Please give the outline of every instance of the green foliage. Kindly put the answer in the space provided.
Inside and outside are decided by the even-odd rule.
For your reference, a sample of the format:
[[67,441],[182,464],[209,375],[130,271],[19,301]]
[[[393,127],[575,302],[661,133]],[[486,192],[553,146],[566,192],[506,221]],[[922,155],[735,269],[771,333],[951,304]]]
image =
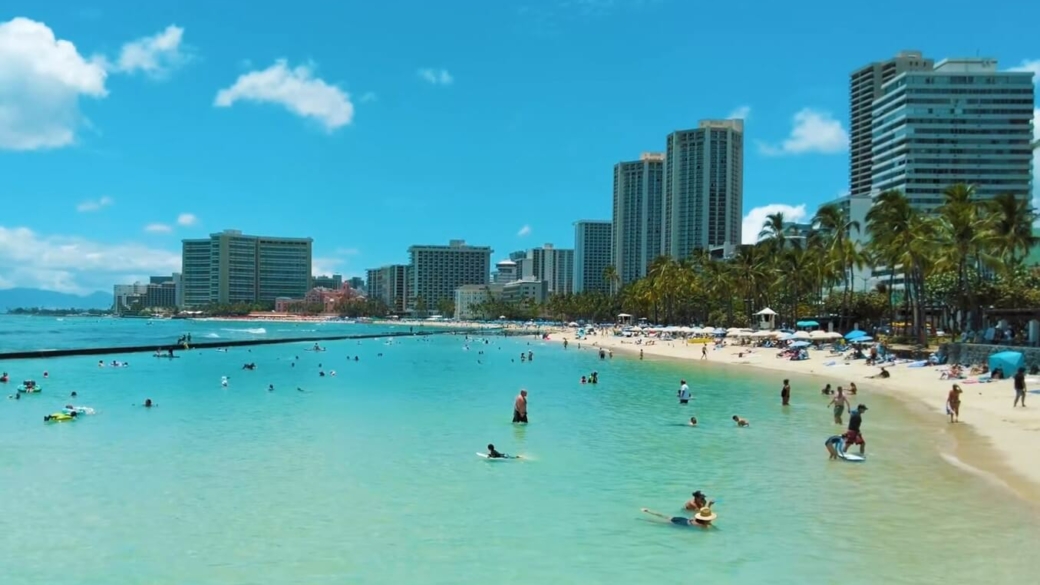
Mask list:
[[336,304],[335,310],[340,316],[349,318],[372,317],[382,318],[389,314],[389,309],[383,301],[378,299],[374,299],[356,297],[343,299]]
[[199,309],[204,315],[221,317],[226,316],[246,316],[251,313],[256,312],[269,312],[274,310],[274,302],[256,302],[253,303],[210,304]]
[[52,316],[65,316],[76,315],[99,316],[111,314],[112,310],[89,309],[88,310],[71,308],[65,309],[50,309],[31,307],[17,308],[7,310],[7,314],[12,315]]

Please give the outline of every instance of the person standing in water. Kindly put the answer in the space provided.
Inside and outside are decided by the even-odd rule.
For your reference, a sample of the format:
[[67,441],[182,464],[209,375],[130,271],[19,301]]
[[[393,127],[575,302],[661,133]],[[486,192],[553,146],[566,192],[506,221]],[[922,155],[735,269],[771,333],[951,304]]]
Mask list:
[[513,423],[521,423],[528,424],[527,402],[527,390],[522,389],[514,402],[514,406]]
[[679,389],[677,393],[679,400],[679,404],[688,404],[690,397],[690,391],[688,386],[685,380],[681,380]]
[[781,392],[782,406],[789,406],[790,394],[791,389],[788,379],[784,379],[782,388]]
[[843,424],[842,416],[845,409],[849,406],[848,399],[845,395],[842,387],[838,386],[835,397],[829,402],[828,406],[833,406],[834,423],[839,425]]
[[850,420],[845,438],[846,438],[846,448],[852,445],[859,445],[860,456],[865,453],[865,441],[860,431],[862,422],[862,414],[868,410],[867,406],[860,404],[856,409],[851,411],[850,416]]

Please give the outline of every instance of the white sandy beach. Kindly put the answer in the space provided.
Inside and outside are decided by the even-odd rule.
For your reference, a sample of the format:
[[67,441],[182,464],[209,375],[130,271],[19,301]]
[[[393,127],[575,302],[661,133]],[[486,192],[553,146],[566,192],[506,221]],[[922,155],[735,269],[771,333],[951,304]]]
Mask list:
[[[740,357],[749,348],[735,345],[715,350],[709,343],[708,362],[747,367],[816,378],[821,389],[825,383],[848,388],[849,382],[855,382],[859,391],[858,396],[849,398],[853,403],[869,401],[870,393],[882,393],[934,413],[936,424],[950,424],[945,413],[946,397],[953,383],[960,383],[962,390],[960,415],[961,425],[968,427],[987,441],[1001,461],[995,461],[978,445],[960,444],[977,439],[969,434],[953,433],[972,465],[995,475],[1021,496],[1040,503],[1040,395],[1028,394],[1029,407],[1012,408],[1014,393],[1012,380],[1002,380],[989,383],[973,383],[969,380],[940,380],[941,367],[908,368],[905,364],[886,366],[892,377],[885,379],[867,378],[879,371],[879,367],[867,366],[862,360],[845,363],[840,357],[830,356],[828,351],[811,351],[809,360],[793,361],[776,358],[777,349],[758,348]],[[600,347],[619,352],[644,352],[644,356],[700,361],[703,341],[658,341],[652,345],[636,345],[634,339],[607,335],[588,337],[579,343],[583,348]],[[558,343],[566,338],[576,348],[573,329],[558,329],[549,338]],[[823,364],[833,360],[838,362],[834,367]],[[1029,384],[1034,390],[1038,384]]]

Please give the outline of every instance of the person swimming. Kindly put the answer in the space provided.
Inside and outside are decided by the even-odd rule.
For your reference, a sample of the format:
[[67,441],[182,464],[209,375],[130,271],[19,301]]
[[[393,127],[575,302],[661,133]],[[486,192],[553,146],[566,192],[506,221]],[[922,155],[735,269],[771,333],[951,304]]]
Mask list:
[[696,417],[691,417],[689,422],[689,426],[697,426],[698,423]]
[[78,395],[76,391],[72,391],[70,395],[72,397],[77,397]]
[[687,510],[696,512],[705,507],[710,507],[714,502],[708,500],[703,492],[698,490],[691,493],[692,497],[684,504],[684,508]]
[[647,514],[664,519],[672,524],[680,526],[696,527],[698,528],[707,529],[712,527],[712,522],[717,518],[717,514],[712,511],[710,507],[706,506],[698,511],[693,517],[689,518],[682,516],[669,516],[651,510],[647,508],[642,508],[641,511]]
[[587,380],[586,376],[582,376],[580,382],[582,385],[587,384]]
[[737,415],[733,415],[731,420],[735,421],[738,427],[749,427],[750,425],[749,420],[742,418]]
[[274,387],[273,384],[269,384],[267,391],[269,392],[273,392],[274,391]]
[[153,403],[153,401],[149,398],[150,399],[146,399],[143,405],[146,408],[150,408],[157,405]]
[[514,456],[502,453],[496,450],[493,444],[488,444],[487,447],[488,452],[486,456],[490,459],[517,459],[522,458],[519,456]]
[[224,387],[228,387],[229,383],[229,378],[226,376],[222,376],[221,379],[221,386]]

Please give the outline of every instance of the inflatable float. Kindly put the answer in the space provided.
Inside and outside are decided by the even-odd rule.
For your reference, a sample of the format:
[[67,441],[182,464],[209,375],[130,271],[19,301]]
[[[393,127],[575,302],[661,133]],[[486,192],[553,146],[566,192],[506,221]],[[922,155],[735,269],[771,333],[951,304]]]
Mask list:
[[92,415],[96,414],[96,410],[90,407],[82,406],[66,405],[63,410],[65,413],[70,414],[74,412],[78,414]]
[[62,412],[56,412],[58,413],[53,413],[44,417],[44,422],[64,422],[73,420],[77,417],[73,412],[73,414]]

